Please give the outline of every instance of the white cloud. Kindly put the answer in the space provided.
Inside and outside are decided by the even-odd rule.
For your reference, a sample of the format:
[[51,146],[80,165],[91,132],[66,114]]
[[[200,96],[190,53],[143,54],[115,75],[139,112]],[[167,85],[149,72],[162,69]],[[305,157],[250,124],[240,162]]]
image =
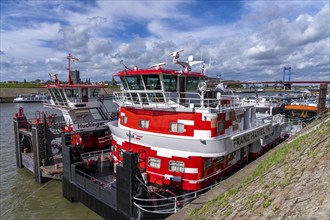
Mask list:
[[24,28],[16,30],[1,30],[1,40],[2,42],[1,46],[1,50],[5,52],[7,56],[18,58],[40,58],[46,55],[51,55],[52,48],[44,47],[41,45],[47,42],[56,40],[60,40],[60,36],[57,31],[60,29],[60,25],[57,23],[53,24],[41,23],[29,28]]
[[[308,79],[308,72],[314,72],[320,80],[330,80],[329,67],[329,3],[321,1],[292,1],[288,2],[278,1],[248,1],[243,3],[240,17],[235,20],[228,21],[219,14],[210,15],[210,10],[206,19],[198,11],[189,11],[190,6],[203,3],[180,1],[98,1],[93,3],[76,1],[32,2],[21,2],[16,6],[6,10],[1,17],[1,23],[6,24],[1,31],[1,80],[12,79],[14,69],[17,78],[22,80],[27,71],[31,73],[30,77],[47,78],[46,73],[53,71],[66,74],[66,54],[70,53],[80,58],[80,62],[74,64],[74,68],[80,69],[83,77],[101,80],[111,80],[108,76],[123,68],[119,64],[119,60],[124,60],[125,64],[129,66],[149,67],[153,64],[166,61],[169,67],[173,67],[172,58],[168,56],[170,52],[181,48],[185,49],[182,58],[192,55],[198,60],[202,58],[206,61],[212,60],[211,67],[206,71],[211,77],[221,73],[225,78],[247,80],[264,80],[277,80],[282,78],[282,67],[288,65],[292,66],[293,77]],[[21,18],[23,14],[27,17],[26,26]],[[216,19],[209,22],[209,18]]]

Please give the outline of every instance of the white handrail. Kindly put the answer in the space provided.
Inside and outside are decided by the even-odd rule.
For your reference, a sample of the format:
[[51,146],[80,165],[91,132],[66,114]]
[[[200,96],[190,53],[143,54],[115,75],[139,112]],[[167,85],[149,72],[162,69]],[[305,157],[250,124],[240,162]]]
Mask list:
[[[133,197],[135,201],[157,203],[156,204],[159,202],[167,201],[169,202],[165,204],[153,205],[146,205],[138,204],[135,202],[134,203],[137,207],[143,211],[153,213],[158,213],[165,214],[165,213],[169,214],[177,212],[178,208],[178,203],[179,201],[183,208],[183,206],[184,206],[186,201],[193,200],[197,198],[201,195],[202,195],[201,191],[202,192],[212,189],[220,183],[217,183],[202,189],[184,194],[177,196],[170,197],[166,198],[146,199],[141,198]],[[166,207],[170,206],[172,205],[175,207],[172,209],[160,209],[163,207],[168,206]],[[148,208],[152,208],[153,210],[157,209],[159,210],[154,211],[148,210]],[[169,210],[173,210],[172,212],[168,212]],[[198,195],[199,192],[200,194]]]
[[[157,107],[161,108],[168,107],[180,107],[178,106],[190,107],[190,103],[197,107],[201,107],[201,103],[203,103],[203,107],[208,108],[214,108],[219,105],[221,105],[221,100],[230,100],[230,104],[226,107],[243,106],[243,104],[238,102],[237,96],[226,95],[222,95],[219,99],[215,98],[203,98],[200,93],[194,92],[183,92],[179,93],[175,92],[150,91],[123,91],[119,92],[114,92],[114,101],[125,106],[146,107]],[[134,99],[131,95],[133,93],[138,95]],[[162,97],[153,96],[150,94],[158,94]]]

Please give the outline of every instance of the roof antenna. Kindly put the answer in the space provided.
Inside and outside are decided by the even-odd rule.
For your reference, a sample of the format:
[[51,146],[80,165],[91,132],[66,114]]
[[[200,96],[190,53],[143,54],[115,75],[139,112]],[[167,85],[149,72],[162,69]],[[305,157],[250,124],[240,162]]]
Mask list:
[[126,70],[131,70],[132,72],[132,69],[128,68],[123,62],[123,60],[121,60],[120,63],[121,64],[125,67]]
[[211,61],[212,61],[210,56],[209,64],[207,67],[203,61],[202,65],[200,66],[202,70],[202,72],[205,76],[206,74],[206,69],[210,68],[211,66]]
[[174,64],[178,64],[182,66],[184,68],[184,72],[186,72],[190,71],[189,63],[181,61],[178,60],[180,56],[180,54],[178,53],[185,51],[182,49],[175,51],[169,54],[169,55],[173,57],[173,62]]

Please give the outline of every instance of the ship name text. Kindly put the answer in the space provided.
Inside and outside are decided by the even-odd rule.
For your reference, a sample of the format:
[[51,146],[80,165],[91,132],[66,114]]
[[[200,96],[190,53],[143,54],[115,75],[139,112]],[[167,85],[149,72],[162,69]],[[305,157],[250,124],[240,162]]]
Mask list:
[[252,131],[248,133],[243,133],[245,134],[238,135],[231,137],[232,141],[233,147],[236,148],[252,143],[266,135],[272,132],[272,128],[270,124],[268,125],[267,125]]

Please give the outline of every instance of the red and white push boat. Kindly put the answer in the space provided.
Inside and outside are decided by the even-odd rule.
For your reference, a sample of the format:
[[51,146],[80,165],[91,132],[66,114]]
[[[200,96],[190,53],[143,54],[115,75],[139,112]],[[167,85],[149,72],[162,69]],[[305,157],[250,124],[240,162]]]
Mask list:
[[[111,135],[106,123],[110,120],[111,116],[104,105],[102,99],[103,97],[99,95],[100,90],[105,86],[101,85],[98,85],[75,83],[71,80],[70,67],[70,63],[71,59],[77,59],[71,57],[69,53],[68,57],[69,63],[69,68],[68,83],[64,84],[60,84],[58,79],[57,74],[51,74],[54,84],[45,85],[51,97],[50,103],[43,104],[48,107],[60,110],[62,113],[66,124],[62,132],[89,131],[92,133],[83,135],[79,133],[72,135],[72,144],[76,146],[81,146],[82,149],[95,148],[103,148],[111,145]],[[91,131],[100,130],[96,133]]]
[[258,115],[253,105],[242,105],[235,101],[236,97],[221,94],[221,90],[215,91],[207,91],[203,66],[201,73],[191,71],[192,65],[203,63],[199,61],[195,61],[191,55],[186,63],[178,60],[181,50],[172,53],[174,63],[182,66],[184,70],[163,69],[164,63],[158,64],[149,69],[141,69],[135,68],[131,70],[126,67],[124,71],[118,72],[115,76],[120,78],[123,91],[114,93],[116,102],[119,106],[118,120],[108,122],[113,137],[111,155],[115,163],[122,163],[122,152],[127,151],[140,152],[146,161],[144,179],[150,185],[161,186],[169,186],[182,191],[193,191],[201,189],[212,184],[225,176],[230,172],[254,158],[258,157],[265,151],[285,138],[288,131],[288,124],[284,122],[284,118],[280,115]]

